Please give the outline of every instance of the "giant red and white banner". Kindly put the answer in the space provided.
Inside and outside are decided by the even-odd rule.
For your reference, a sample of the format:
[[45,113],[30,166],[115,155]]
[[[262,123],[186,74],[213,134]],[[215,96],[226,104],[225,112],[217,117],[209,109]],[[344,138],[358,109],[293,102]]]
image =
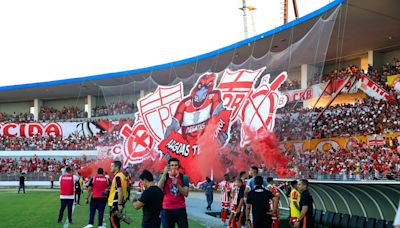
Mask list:
[[[137,105],[136,121],[133,126],[128,124],[123,126],[120,133],[124,140],[123,145],[118,145],[112,150],[115,156],[124,156],[124,165],[139,163],[149,158],[164,157],[177,157],[184,163],[200,156],[200,147],[198,141],[206,131],[211,133],[214,141],[218,142],[221,148],[229,143],[231,124],[236,121],[241,121],[241,126],[260,134],[274,129],[276,110],[286,104],[288,98],[277,91],[287,78],[287,72],[282,72],[270,83],[270,75],[261,76],[266,67],[255,70],[242,69],[235,71],[225,70],[218,84],[218,74],[210,72],[201,75],[188,94],[184,95],[183,83],[179,83],[171,86],[160,86],[153,92],[138,100]],[[247,132],[243,129],[238,129],[242,132],[241,145],[245,145],[248,141]],[[260,77],[261,82],[256,88],[255,84]]]

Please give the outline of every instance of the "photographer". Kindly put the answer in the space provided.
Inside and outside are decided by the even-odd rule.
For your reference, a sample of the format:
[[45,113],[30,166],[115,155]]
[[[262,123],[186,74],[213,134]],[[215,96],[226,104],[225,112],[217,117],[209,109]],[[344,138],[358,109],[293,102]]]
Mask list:
[[180,168],[179,161],[177,158],[171,158],[168,162],[159,181],[158,186],[164,191],[163,210],[164,208],[166,226],[169,228],[174,228],[176,223],[179,228],[187,228],[188,224],[185,200],[189,193],[189,179],[185,174],[179,173],[178,169]]
[[153,175],[148,170],[144,170],[139,177],[142,182],[145,189],[139,199],[133,198],[133,207],[138,210],[138,209],[143,208],[142,227],[145,228],[153,228],[160,227],[161,223],[160,217],[160,213],[162,206],[164,195],[163,191],[159,187],[155,185]]
[[111,184],[109,179],[104,176],[104,171],[101,167],[97,171],[97,175],[91,179],[88,184],[86,203],[87,205],[89,202],[89,198],[92,192],[90,203],[89,224],[84,228],[89,228],[93,227],[95,214],[96,210],[98,211],[98,227],[103,228],[103,221],[104,211],[107,201],[106,191]]
[[112,228],[120,228],[120,223],[121,217],[126,199],[127,193],[127,186],[126,179],[125,175],[121,171],[122,163],[119,161],[114,161],[111,165],[111,171],[113,172],[114,176],[111,186],[109,195],[108,200],[108,204],[110,207],[110,223]]

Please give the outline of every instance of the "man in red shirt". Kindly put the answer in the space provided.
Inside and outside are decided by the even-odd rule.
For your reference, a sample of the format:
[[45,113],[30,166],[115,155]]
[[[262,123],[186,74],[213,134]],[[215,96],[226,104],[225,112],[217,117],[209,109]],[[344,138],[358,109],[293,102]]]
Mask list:
[[168,162],[161,177],[159,182],[159,186],[164,192],[163,207],[165,215],[165,223],[168,228],[174,228],[176,223],[179,228],[188,228],[188,223],[186,210],[185,199],[188,195],[189,191],[189,179],[185,174],[179,173],[178,169],[180,168],[179,164],[179,160],[176,158],[171,158]]
[[62,222],[63,214],[66,207],[67,207],[68,213],[68,220],[71,225],[72,221],[72,209],[74,198],[74,183],[79,180],[77,176],[73,175],[70,167],[66,167],[66,173],[60,176],[59,180],[60,186],[60,196],[61,206],[59,211],[58,222],[60,225]]
[[104,194],[108,188],[111,184],[110,180],[104,176],[104,170],[100,167],[97,172],[97,175],[91,179],[90,180],[88,186],[86,202],[87,205],[89,202],[89,197],[92,192],[92,194],[90,204],[89,222],[87,226],[85,226],[85,228],[89,228],[93,227],[94,222],[94,218],[96,210],[98,210],[98,226],[99,228],[103,228],[103,222],[104,210],[106,206],[107,200],[107,195]]

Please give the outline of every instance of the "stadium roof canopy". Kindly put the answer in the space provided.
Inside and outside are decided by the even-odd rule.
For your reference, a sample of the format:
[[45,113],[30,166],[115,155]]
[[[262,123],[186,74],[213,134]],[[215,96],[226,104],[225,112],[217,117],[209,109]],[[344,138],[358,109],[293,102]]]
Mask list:
[[[276,52],[284,49],[302,37],[313,25],[320,16],[327,17],[338,5],[343,4],[342,10],[339,14],[335,24],[328,50],[326,61],[345,60],[359,57],[369,50],[380,51],[388,51],[400,48],[400,17],[398,11],[400,7],[400,1],[396,0],[377,1],[373,0],[336,0],[322,8],[307,15],[275,29],[209,53],[175,62],[128,71],[46,82],[27,84],[0,87],[0,102],[14,102],[31,100],[35,98],[45,99],[66,98],[90,95],[98,95],[100,86],[108,86],[125,84],[136,80],[140,81],[148,77],[150,72],[158,76],[154,80],[161,84],[167,84],[172,78],[164,75],[171,75],[170,70],[172,65],[176,74],[190,76],[193,72],[194,64],[198,67],[204,66],[207,70],[212,63],[215,71],[221,71],[231,62],[238,64],[246,60],[252,52],[254,57],[264,56],[266,49],[256,47],[271,47],[271,51]],[[215,65],[215,58],[218,54],[218,60]]]

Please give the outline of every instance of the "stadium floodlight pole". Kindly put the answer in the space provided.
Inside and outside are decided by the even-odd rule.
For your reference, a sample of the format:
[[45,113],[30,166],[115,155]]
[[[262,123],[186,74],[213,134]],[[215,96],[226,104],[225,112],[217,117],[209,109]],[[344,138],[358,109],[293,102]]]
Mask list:
[[[288,0],[284,0],[284,13],[283,11],[284,19],[284,23],[285,25],[288,21],[288,10],[289,12],[288,8],[289,8]],[[294,10],[295,18],[297,19],[299,17],[298,13],[297,2],[296,0],[292,0]]]
[[244,34],[246,40],[248,37],[248,33],[247,16],[247,11],[248,9],[246,4],[246,0],[242,0],[242,7],[238,9],[241,10],[242,10],[243,14],[243,18],[244,30]]

